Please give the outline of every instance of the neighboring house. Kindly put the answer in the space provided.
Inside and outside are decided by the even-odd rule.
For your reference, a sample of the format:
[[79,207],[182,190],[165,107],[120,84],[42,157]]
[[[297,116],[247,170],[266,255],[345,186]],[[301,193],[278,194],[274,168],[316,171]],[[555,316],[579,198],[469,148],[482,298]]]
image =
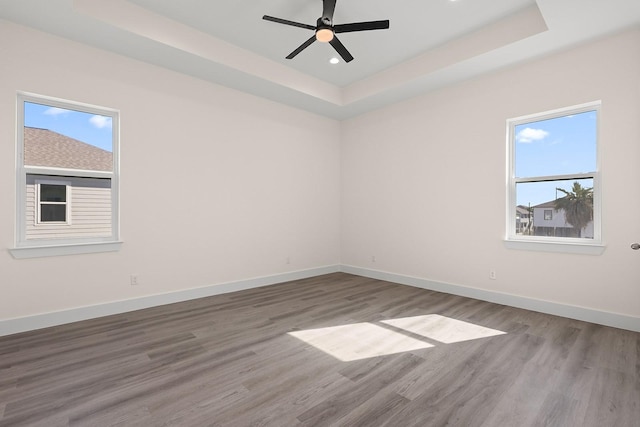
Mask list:
[[530,220],[530,209],[519,204],[516,208],[516,233],[521,234],[530,234],[530,228],[532,224]]
[[91,177],[81,177],[79,171],[113,171],[113,153],[49,130],[29,127],[24,127],[24,166],[43,168],[43,173],[29,173],[26,177],[26,239],[74,238],[111,236],[112,231],[111,180]]
[[[537,236],[579,237],[580,237],[580,230],[575,229],[572,225],[566,222],[564,210],[555,210],[555,199],[532,207],[533,211],[533,234]],[[592,220],[582,231],[582,238],[594,238],[594,225]]]

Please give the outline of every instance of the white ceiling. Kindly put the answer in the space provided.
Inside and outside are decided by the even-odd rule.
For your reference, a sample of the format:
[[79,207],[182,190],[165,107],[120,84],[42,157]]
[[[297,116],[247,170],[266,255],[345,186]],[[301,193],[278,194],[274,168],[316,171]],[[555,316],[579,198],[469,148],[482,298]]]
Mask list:
[[264,14],[313,25],[323,12],[321,0],[51,0],[0,0],[0,18],[111,51],[333,118],[343,119],[494,70],[538,57],[629,28],[640,26],[640,0],[337,0],[334,24],[389,19],[390,29],[342,34],[338,37],[356,59],[349,63],[329,64],[329,59],[337,55],[330,45],[316,42],[291,61],[284,57],[311,36],[312,31],[261,20]]
[[338,86],[345,86],[373,74],[410,59],[436,46],[505,17],[514,12],[534,4],[535,0],[470,0],[453,2],[449,0],[426,1],[422,0],[383,1],[379,0],[337,0],[334,24],[390,19],[390,29],[337,35],[357,60],[339,67],[332,66],[329,62],[330,57],[338,56],[329,44],[316,43],[291,61],[284,58],[313,34],[310,30],[281,25],[261,20],[264,14],[313,25],[322,13],[322,0],[237,0],[224,2],[207,0],[131,0],[135,4],[178,21],[204,32]]

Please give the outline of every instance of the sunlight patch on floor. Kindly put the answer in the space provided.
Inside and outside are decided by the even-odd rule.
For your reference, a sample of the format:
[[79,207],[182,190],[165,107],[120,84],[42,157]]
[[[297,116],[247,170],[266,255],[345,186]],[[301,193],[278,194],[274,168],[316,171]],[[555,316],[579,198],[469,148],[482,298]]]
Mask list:
[[287,333],[342,361],[350,361],[421,349],[432,347],[433,345],[428,343],[371,323],[358,323],[354,324],[291,332]]
[[[372,323],[359,323],[322,328],[290,332],[288,334],[342,361],[351,361],[433,347],[432,342],[448,344],[506,334],[505,332],[434,314],[386,320],[380,322],[384,326],[379,326]],[[416,335],[426,338],[421,340]]]
[[380,322],[436,341],[448,344],[464,341],[501,335],[505,334],[505,332],[450,318],[435,314],[426,315],[394,319],[386,320]]

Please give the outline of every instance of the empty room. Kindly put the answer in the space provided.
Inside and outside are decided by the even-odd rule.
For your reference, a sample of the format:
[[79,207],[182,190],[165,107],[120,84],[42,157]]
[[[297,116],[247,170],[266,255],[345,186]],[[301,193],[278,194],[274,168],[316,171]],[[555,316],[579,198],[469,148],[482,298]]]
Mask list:
[[640,3],[636,0],[260,0],[0,0],[0,281],[0,426],[483,426],[640,426]]

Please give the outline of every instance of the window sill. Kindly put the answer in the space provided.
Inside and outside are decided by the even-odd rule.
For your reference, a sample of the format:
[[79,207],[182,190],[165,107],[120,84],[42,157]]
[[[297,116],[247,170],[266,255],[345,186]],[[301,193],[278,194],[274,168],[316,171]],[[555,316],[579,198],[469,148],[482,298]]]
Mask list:
[[546,252],[563,253],[590,255],[601,255],[607,247],[605,245],[597,243],[590,243],[556,242],[532,240],[505,240],[504,243],[506,248],[511,249]]
[[37,258],[46,257],[84,254],[110,252],[119,251],[123,242],[118,241],[116,242],[84,243],[78,244],[50,245],[22,247],[9,249],[9,251],[14,258],[19,259]]

